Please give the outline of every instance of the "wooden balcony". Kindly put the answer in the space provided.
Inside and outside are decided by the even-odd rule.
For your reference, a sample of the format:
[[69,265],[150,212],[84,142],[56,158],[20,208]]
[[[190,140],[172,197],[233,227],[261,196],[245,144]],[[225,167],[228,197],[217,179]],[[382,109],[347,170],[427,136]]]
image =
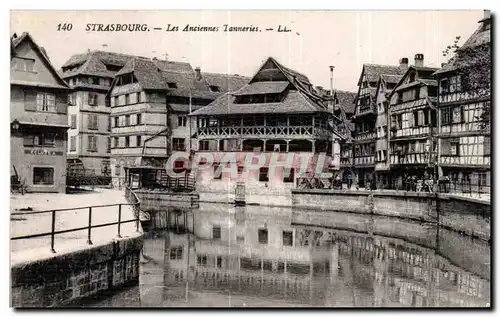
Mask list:
[[325,127],[301,126],[241,126],[237,127],[202,127],[198,128],[198,139],[245,138],[275,138],[298,139],[310,138],[327,139],[331,137],[332,133]]
[[365,133],[360,133],[355,136],[355,141],[364,141],[375,140],[376,138],[376,132],[363,132]]

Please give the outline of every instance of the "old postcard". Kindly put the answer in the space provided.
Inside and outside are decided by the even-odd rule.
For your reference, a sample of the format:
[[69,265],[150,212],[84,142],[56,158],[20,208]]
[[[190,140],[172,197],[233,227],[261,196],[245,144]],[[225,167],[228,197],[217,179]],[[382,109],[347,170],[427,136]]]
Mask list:
[[490,135],[492,18],[489,10],[444,11],[10,11],[10,298],[12,307],[328,307],[376,308],[399,307],[491,307],[491,139]]

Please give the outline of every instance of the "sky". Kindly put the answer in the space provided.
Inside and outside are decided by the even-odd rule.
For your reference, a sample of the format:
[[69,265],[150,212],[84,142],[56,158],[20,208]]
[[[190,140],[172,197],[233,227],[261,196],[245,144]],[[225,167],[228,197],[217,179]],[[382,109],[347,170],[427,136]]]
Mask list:
[[[415,54],[423,53],[425,66],[437,67],[450,57],[442,57],[442,51],[453,42],[456,36],[461,36],[460,45],[475,31],[483,14],[482,10],[465,11],[206,11],[11,11],[11,33],[29,32],[38,44],[45,48],[54,66],[59,69],[73,54],[83,53],[89,50],[102,50],[157,58],[188,62],[194,67],[199,67],[206,72],[225,73],[252,76],[270,55],[283,64],[308,76],[313,85],[330,89],[330,65],[334,66],[334,89],[355,91],[363,63],[398,65],[401,57],[407,57],[412,65]],[[116,24],[120,23],[145,23],[150,28],[150,32],[95,32],[85,31],[88,23]],[[257,26],[262,32],[222,32],[222,24],[234,26]],[[219,26],[219,32],[181,32],[186,25]],[[72,30],[57,30],[60,23],[72,23]],[[180,27],[179,32],[169,32],[165,30],[168,24]],[[284,33],[276,31],[279,25],[292,31]],[[161,27],[162,31],[154,31],[153,27]],[[274,31],[264,31],[272,27]]]

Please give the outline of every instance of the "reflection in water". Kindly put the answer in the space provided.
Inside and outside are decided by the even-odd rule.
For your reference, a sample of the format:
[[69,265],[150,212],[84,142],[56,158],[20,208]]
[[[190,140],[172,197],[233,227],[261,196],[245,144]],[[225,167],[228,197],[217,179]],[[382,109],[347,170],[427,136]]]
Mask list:
[[[452,264],[454,258],[460,258],[460,254],[442,254],[434,241],[428,248],[396,238],[388,238],[378,234],[377,228],[395,228],[396,223],[387,218],[382,225],[364,215],[366,232],[340,229],[346,219],[331,226],[314,226],[310,224],[324,221],[310,213],[308,225],[295,223],[297,219],[302,219],[307,212],[299,212],[284,208],[238,207],[208,204],[182,217],[189,233],[176,230],[161,231],[144,241],[147,260],[141,267],[140,285],[99,302],[94,306],[190,306],[270,306],[391,307],[436,307],[441,306],[484,307],[490,305],[489,248],[487,244],[441,230],[433,227],[433,237],[455,243],[461,238],[468,247],[482,251],[482,256],[475,255],[473,262],[466,260],[463,269]],[[405,231],[405,226],[399,219],[396,230]],[[422,224],[408,224],[408,228]],[[330,213],[328,219],[336,218]]]

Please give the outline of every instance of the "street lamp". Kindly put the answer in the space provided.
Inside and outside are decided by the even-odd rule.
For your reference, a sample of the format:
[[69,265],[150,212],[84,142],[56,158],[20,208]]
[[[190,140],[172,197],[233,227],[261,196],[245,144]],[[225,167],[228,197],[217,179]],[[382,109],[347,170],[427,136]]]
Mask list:
[[11,124],[11,129],[14,131],[18,131],[20,128],[20,124],[18,120],[16,118]]

